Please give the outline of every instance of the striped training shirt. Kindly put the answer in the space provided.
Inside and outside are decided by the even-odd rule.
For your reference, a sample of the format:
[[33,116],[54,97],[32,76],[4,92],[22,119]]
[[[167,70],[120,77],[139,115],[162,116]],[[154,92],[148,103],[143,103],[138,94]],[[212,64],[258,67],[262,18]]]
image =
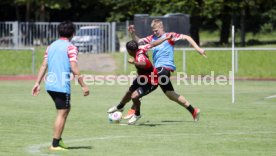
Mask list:
[[70,94],[71,90],[70,83],[70,79],[71,67],[70,62],[77,62],[77,55],[78,51],[76,47],[66,38],[60,38],[47,47],[47,49],[45,53],[44,58],[47,59],[48,68],[48,72],[46,76],[46,82],[45,80],[46,86],[46,90],[58,92],[66,93]]

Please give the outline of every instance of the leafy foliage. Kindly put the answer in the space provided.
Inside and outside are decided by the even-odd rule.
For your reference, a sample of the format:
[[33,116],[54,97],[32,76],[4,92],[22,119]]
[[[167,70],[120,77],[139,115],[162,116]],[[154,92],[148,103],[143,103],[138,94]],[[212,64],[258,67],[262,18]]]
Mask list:
[[197,36],[196,34],[199,34],[199,29],[212,30],[220,29],[221,37],[220,41],[227,41],[229,37],[228,32],[230,24],[234,24],[237,31],[241,31],[242,36],[245,37],[248,32],[258,33],[259,32],[270,32],[276,28],[276,9],[274,1],[260,0],[193,0],[186,1],[180,0],[108,0],[36,0],[1,0],[0,3],[1,8],[0,13],[0,19],[4,21],[60,21],[65,20],[98,22],[109,21],[121,22],[127,20],[132,20],[135,14],[148,14],[152,16],[162,16],[169,13],[179,13],[190,14],[191,20],[191,29],[193,29],[192,35]]

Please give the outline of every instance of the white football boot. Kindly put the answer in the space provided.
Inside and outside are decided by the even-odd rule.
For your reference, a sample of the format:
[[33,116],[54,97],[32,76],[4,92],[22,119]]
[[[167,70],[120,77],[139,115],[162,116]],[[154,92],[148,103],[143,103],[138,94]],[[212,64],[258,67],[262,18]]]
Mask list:
[[141,115],[137,116],[134,114],[130,119],[128,122],[129,125],[134,125],[141,117]]
[[108,113],[113,113],[117,111],[123,112],[124,108],[118,109],[117,110],[117,106],[112,106],[114,107],[109,108],[107,112]]

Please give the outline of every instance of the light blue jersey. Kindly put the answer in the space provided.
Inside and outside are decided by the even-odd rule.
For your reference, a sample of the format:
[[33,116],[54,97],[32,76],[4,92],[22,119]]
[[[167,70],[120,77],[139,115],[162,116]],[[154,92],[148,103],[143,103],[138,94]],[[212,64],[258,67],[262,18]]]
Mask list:
[[50,45],[47,49],[46,53],[45,54],[45,58],[47,59],[48,67],[48,71],[45,83],[46,83],[46,90],[58,92],[66,93],[70,94],[71,90],[70,83],[70,76],[71,68],[70,61],[76,61],[77,53],[77,48],[70,43],[67,39],[62,38],[58,40],[57,40]]
[[[157,46],[152,48],[153,54],[152,56],[154,65],[155,68],[162,67],[164,67],[174,71],[176,70],[176,67],[174,63],[174,41],[170,40],[167,40]],[[168,35],[173,35],[173,37],[178,37],[181,35],[173,32],[171,33],[166,33],[164,34],[160,37],[159,38],[154,35],[151,35],[147,37],[142,39],[145,43],[148,43],[153,42],[159,39],[164,38]]]

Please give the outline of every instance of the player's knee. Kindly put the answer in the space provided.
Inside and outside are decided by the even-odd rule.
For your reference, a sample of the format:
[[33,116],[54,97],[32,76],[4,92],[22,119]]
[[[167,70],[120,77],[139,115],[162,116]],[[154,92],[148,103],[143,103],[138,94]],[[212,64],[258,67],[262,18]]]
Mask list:
[[58,112],[58,116],[62,118],[67,118],[68,114],[69,116],[70,109],[59,109]]
[[170,100],[175,101],[175,98],[170,95],[165,94],[167,95],[167,96]]
[[132,92],[130,90],[125,93],[130,96],[131,96]]
[[135,95],[132,95],[131,98],[133,100],[135,100],[139,99],[139,96]]
[[133,100],[135,100],[139,99],[139,94],[136,92],[134,92],[131,96],[132,101]]
[[178,96],[175,92],[171,91],[168,91],[165,93],[168,98],[173,101],[178,101],[179,94]]
[[65,114],[67,114],[68,115],[70,111],[70,108],[65,110]]

